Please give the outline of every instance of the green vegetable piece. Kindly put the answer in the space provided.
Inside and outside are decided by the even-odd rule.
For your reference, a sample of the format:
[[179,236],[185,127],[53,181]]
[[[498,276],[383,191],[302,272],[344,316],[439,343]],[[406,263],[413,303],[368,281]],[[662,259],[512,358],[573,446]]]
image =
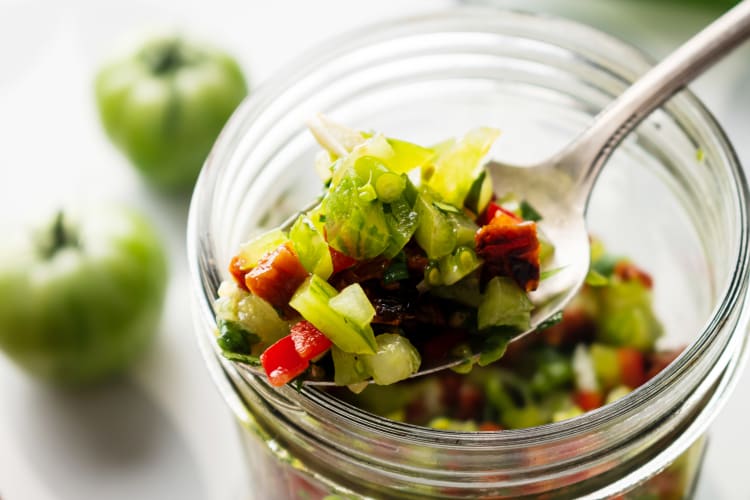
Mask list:
[[333,273],[333,267],[329,247],[322,234],[309,218],[302,214],[295,222],[290,231],[289,236],[300,261],[307,271],[326,279]]
[[396,201],[400,197],[406,186],[407,179],[405,175],[400,175],[388,172],[381,175],[375,180],[375,190],[377,194],[377,198],[384,203],[390,203]]
[[556,350],[548,348],[544,348],[534,352],[534,358],[536,370],[530,380],[530,388],[536,394],[541,396],[549,394],[565,386],[573,381],[574,375],[570,359]]
[[465,206],[475,214],[480,214],[484,212],[492,198],[493,194],[493,188],[491,176],[486,169],[482,169],[479,175],[475,178],[464,202]]
[[540,221],[542,218],[541,214],[530,204],[526,200],[522,200],[519,205],[520,213],[521,218],[525,220],[532,221]]
[[506,326],[521,331],[528,329],[530,324],[530,312],[534,307],[526,294],[511,278],[496,276],[489,281],[478,308],[478,326],[480,330],[493,326]]
[[261,366],[260,358],[258,356],[250,354],[241,354],[233,352],[226,351],[222,351],[222,356],[230,361],[244,363],[253,366]]
[[499,134],[498,130],[486,127],[471,131],[451,145],[445,147],[441,153],[435,160],[431,175],[427,176],[423,173],[423,179],[427,177],[426,183],[433,190],[439,194],[444,202],[459,207],[464,206],[464,201],[478,173],[479,164],[490,148]]
[[447,417],[437,417],[428,422],[427,426],[434,429],[440,430],[462,432],[478,432],[478,425],[472,420],[463,421],[459,420],[451,419]]
[[609,286],[597,288],[598,309],[595,321],[597,326],[596,333],[597,340],[610,345],[632,347],[642,351],[652,351],[656,341],[663,332],[662,326],[654,314],[651,303],[651,292],[640,281],[634,280],[625,282],[613,281]]
[[448,214],[448,218],[453,225],[456,237],[456,246],[463,246],[471,248],[475,248],[475,236],[478,229],[479,229],[475,222],[468,217],[463,211],[458,211],[460,212]]
[[587,274],[585,278],[585,283],[590,286],[596,287],[607,286],[610,282],[609,278],[603,275],[594,269],[592,267]]
[[452,222],[433,202],[433,197],[423,190],[417,197],[414,207],[419,219],[419,223],[414,234],[414,238],[430,259],[438,259],[451,253],[456,246],[457,242],[455,227]]
[[404,254],[403,252],[399,252],[392,261],[388,268],[384,271],[382,280],[384,284],[388,285],[400,281],[408,279],[410,277]]
[[335,311],[328,302],[337,295],[336,289],[317,275],[311,275],[297,290],[290,301],[290,306],[296,310],[306,319],[322,332],[340,349],[346,352],[358,354],[372,354],[376,352],[377,347],[374,334],[370,325],[360,326],[353,320]]
[[374,317],[376,312],[362,288],[358,283],[354,283],[341,290],[336,296],[329,298],[329,304],[332,309],[346,318],[352,320],[358,327],[363,328],[367,327]]
[[343,351],[335,345],[331,349],[331,353],[334,366],[334,384],[341,386],[346,386],[360,383],[369,379],[370,377],[365,364],[363,360],[363,356]]
[[431,149],[427,148],[408,142],[392,138],[388,138],[387,140],[392,149],[393,153],[392,157],[388,159],[387,166],[394,172],[398,174],[404,174],[428,164],[435,156],[435,152]]
[[474,308],[478,307],[482,299],[482,294],[480,293],[479,278],[478,273],[474,272],[450,286],[440,286],[430,288],[430,293],[436,296],[454,301]]
[[605,402],[605,404],[609,404],[614,402],[628,395],[633,390],[627,386],[623,385],[619,385],[610,390],[607,395]]
[[95,82],[96,100],[101,121],[109,138],[129,159],[144,177],[158,186],[169,190],[184,191],[191,188],[212,146],[228,118],[247,94],[247,84],[240,67],[231,57],[204,44],[195,43],[175,36],[165,36],[146,41],[136,52],[115,61],[99,70]]
[[358,260],[364,260],[379,256],[388,247],[390,240],[390,231],[382,205],[379,201],[368,201],[360,199],[356,175],[352,174],[342,178],[338,183],[332,185],[322,203],[322,212],[325,216],[325,228],[329,244],[338,251]]
[[392,258],[400,252],[413,236],[418,226],[419,220],[418,213],[412,207],[413,205],[407,201],[406,197],[404,195],[387,206],[386,221],[390,231],[390,240],[388,246],[383,252],[383,256],[387,258]]
[[519,408],[513,408],[505,412],[501,416],[501,423],[506,427],[512,429],[519,429],[533,427],[545,424],[548,420],[546,413],[537,405],[529,402],[527,405]]
[[584,412],[580,407],[572,403],[569,407],[555,411],[552,416],[552,422],[559,422],[573,418],[582,415]]
[[223,351],[231,352],[241,354],[247,354],[251,352],[252,345],[260,342],[260,338],[256,335],[243,329],[238,323],[222,320],[218,323],[219,335],[216,342]]
[[478,366],[486,366],[500,359],[505,354],[510,336],[510,334],[505,330],[501,328],[494,328],[489,332],[485,332],[486,334],[484,341],[480,349],[480,355],[477,361]]
[[237,303],[236,309],[237,323],[245,330],[258,336],[262,342],[256,345],[254,349],[259,350],[272,344],[289,333],[289,325],[279,315],[272,305],[256,295],[244,293]]
[[428,266],[425,270],[425,280],[429,286],[449,286],[456,283],[479,268],[482,262],[473,249],[465,247],[459,247],[452,253],[440,259],[434,264]]
[[539,257],[541,265],[545,265],[554,254],[555,248],[553,244],[547,239],[544,236],[539,230],[538,233],[538,238],[540,247],[539,252]]
[[387,333],[376,336],[377,350],[375,354],[362,357],[368,372],[372,377],[374,382],[379,385],[389,385],[409,377],[418,371],[421,362],[421,358],[418,352],[406,337],[398,334]]

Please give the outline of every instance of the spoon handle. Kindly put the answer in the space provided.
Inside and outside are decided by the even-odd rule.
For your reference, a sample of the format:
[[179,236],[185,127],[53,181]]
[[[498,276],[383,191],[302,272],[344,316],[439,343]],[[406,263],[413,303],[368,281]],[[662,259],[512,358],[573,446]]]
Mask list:
[[[559,155],[558,166],[569,170],[573,178],[579,178],[580,186],[584,197],[581,201],[584,207],[594,182],[604,164],[614,149],[626,135],[657,107],[750,36],[750,0],[744,0],[701,31],[642,76],[597,116],[592,125]],[[588,170],[581,171],[582,165],[589,165]]]

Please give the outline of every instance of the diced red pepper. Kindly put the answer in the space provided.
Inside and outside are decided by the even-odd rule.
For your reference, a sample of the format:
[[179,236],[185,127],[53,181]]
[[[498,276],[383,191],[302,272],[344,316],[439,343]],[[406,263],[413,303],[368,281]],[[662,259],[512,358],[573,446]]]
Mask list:
[[512,278],[523,290],[532,291],[537,288],[540,277],[539,244],[535,223],[531,221],[521,221],[513,215],[498,211],[488,224],[481,227],[475,235],[477,254],[485,260],[484,269],[488,279],[494,276],[506,276]]
[[613,273],[624,281],[639,280],[647,289],[652,289],[653,285],[653,281],[650,275],[635,265],[625,260],[620,260],[614,266]]
[[645,361],[643,353],[634,348],[622,347],[617,350],[617,357],[620,370],[621,381],[625,385],[631,388],[636,388],[643,384],[646,380]]
[[341,271],[351,267],[357,262],[355,259],[342,253],[331,247],[329,247],[329,251],[331,256],[333,268],[333,275]]
[[480,431],[488,432],[495,431],[499,431],[503,430],[503,427],[496,423],[494,422],[486,421],[479,424],[478,429]]
[[477,222],[480,226],[488,224],[498,213],[502,213],[508,215],[521,223],[522,219],[512,212],[506,209],[494,201],[490,201],[484,213],[478,218]]
[[573,397],[575,404],[585,411],[590,411],[602,406],[604,402],[603,394],[597,391],[577,391]]
[[298,354],[293,341],[291,335],[287,335],[266,349],[260,356],[260,360],[270,382],[274,386],[281,386],[287,383],[304,372],[309,365],[309,361],[303,358]]
[[324,353],[331,347],[332,343],[323,333],[308,321],[304,320],[295,324],[291,329],[290,335],[294,344],[295,349],[301,358],[306,360],[310,360]]
[[246,271],[242,270],[242,260],[240,256],[236,255],[231,259],[229,267],[229,271],[235,281],[239,287],[247,291],[248,289],[245,280]]
[[649,380],[655,376],[677,358],[684,348],[679,348],[671,351],[663,351],[654,353],[649,356],[649,368],[646,376],[646,380]]
[[291,243],[288,242],[267,253],[259,260],[258,264],[245,275],[245,282],[249,290],[254,294],[280,309],[286,307],[293,294],[307,277],[308,273],[301,263]]

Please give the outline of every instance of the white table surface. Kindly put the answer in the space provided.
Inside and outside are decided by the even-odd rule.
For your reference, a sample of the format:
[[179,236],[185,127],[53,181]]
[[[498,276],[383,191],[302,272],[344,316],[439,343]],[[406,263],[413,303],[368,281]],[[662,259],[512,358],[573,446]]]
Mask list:
[[[64,203],[75,201],[120,200],[134,205],[150,215],[160,229],[171,256],[171,277],[163,321],[155,345],[123,379],[93,391],[71,394],[47,388],[29,379],[0,354],[0,498],[7,500],[167,499],[243,499],[242,460],[232,417],[215,390],[200,357],[191,327],[184,241],[187,200],[167,199],[149,190],[105,138],[96,117],[92,96],[92,78],[96,67],[120,39],[142,29],[169,26],[202,36],[234,52],[255,86],[301,50],[331,34],[375,20],[445,7],[450,0],[382,0],[364,3],[341,0],[223,1],[70,0],[64,1],[0,0],[0,230],[5,236]],[[496,3],[564,15],[585,21],[628,40],[655,56],[663,55],[717,14],[709,11],[664,8],[654,3],[619,0],[507,0]],[[747,416],[750,411],[750,374],[745,372],[733,396],[714,423],[697,499],[750,498],[746,488],[746,449],[750,449]],[[693,88],[720,120],[745,163],[750,164],[750,50],[745,46],[695,83]]]

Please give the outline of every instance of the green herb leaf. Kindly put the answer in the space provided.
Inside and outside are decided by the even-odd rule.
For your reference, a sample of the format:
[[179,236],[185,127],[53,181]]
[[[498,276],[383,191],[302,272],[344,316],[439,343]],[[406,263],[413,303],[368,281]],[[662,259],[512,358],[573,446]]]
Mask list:
[[532,221],[538,221],[542,219],[541,214],[530,204],[525,200],[520,201],[520,210],[521,218],[525,220]]

